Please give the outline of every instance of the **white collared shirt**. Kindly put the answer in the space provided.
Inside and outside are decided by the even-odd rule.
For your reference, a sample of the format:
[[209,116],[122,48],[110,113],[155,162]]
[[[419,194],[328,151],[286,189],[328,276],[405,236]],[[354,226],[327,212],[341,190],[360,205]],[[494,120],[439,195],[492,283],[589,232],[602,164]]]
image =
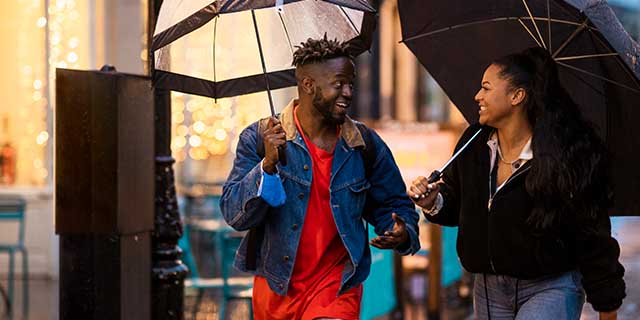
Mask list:
[[[512,174],[522,167],[525,163],[533,158],[533,155],[531,147],[531,137],[523,147],[518,159],[514,161],[511,165],[511,172]],[[491,136],[487,143],[491,151],[490,154],[490,174],[493,169],[499,150],[498,137],[496,132],[494,131]],[[496,192],[504,186],[505,181],[501,185],[496,188]]]

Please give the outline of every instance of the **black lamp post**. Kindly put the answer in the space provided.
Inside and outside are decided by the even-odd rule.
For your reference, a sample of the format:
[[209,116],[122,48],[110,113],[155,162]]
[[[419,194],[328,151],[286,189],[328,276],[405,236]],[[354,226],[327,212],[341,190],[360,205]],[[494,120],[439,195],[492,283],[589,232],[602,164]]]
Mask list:
[[[180,259],[182,252],[177,243],[183,232],[181,219],[179,213],[177,203],[173,165],[175,161],[172,157],[170,148],[171,134],[171,108],[170,91],[154,88],[155,105],[155,209],[154,230],[152,238],[152,319],[163,320],[176,319],[180,320],[184,319],[183,311],[184,287],[184,280],[188,270]],[[148,43],[149,63],[148,68],[150,75],[153,76],[154,64],[154,55],[150,48],[152,43],[153,33],[162,0],[149,0],[148,17]]]

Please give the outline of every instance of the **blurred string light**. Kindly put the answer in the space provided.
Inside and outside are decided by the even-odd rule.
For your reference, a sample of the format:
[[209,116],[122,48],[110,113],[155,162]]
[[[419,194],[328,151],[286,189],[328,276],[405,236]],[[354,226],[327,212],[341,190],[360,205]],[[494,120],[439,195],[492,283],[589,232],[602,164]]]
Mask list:
[[[213,99],[205,97],[174,92],[172,92],[172,136],[171,147],[172,153],[178,164],[177,169],[185,171],[177,175],[185,181],[199,181],[218,182],[224,180],[231,166],[239,135],[244,128],[256,120],[269,115],[268,99],[265,92],[229,98]],[[212,49],[212,38],[210,32],[197,32],[171,44],[169,53],[171,69],[205,79],[213,80]],[[240,61],[250,61],[255,58],[253,48],[234,48],[233,56]],[[226,80],[225,76],[230,74],[235,65],[219,63],[216,67],[218,81]],[[224,44],[216,43],[216,52],[227,52],[231,48],[225,48]],[[282,27],[278,24],[272,27],[276,30]],[[265,32],[269,32],[269,25]]]
[[[18,161],[17,160],[18,183],[23,184],[40,186],[45,184],[50,173],[45,163],[46,152],[51,140],[51,135],[47,128],[48,107],[53,109],[53,101],[49,101],[48,97],[54,97],[55,91],[54,85],[56,68],[83,68],[80,49],[88,45],[81,40],[81,32],[86,32],[82,25],[87,19],[80,14],[80,9],[76,0],[18,0],[21,9],[20,20],[26,25],[18,28],[18,64],[21,71],[21,87],[23,92],[19,95],[29,100],[18,108],[12,117],[15,127],[21,127],[14,139],[16,145]],[[45,37],[48,37],[48,48],[41,46]],[[49,54],[43,58],[44,52]],[[47,74],[47,63],[49,66]]]
[[[19,92],[15,92],[15,104],[7,108],[10,126],[10,141],[16,149],[17,158],[16,183],[24,185],[41,186],[45,184],[51,173],[47,171],[51,166],[46,159],[47,152],[51,147],[52,134],[48,128],[53,120],[46,117],[53,115],[55,96],[55,80],[56,68],[87,69],[89,60],[89,37],[103,38],[101,34],[89,34],[89,25],[92,21],[88,0],[16,0],[17,9],[15,13],[18,26],[16,33],[17,42],[15,47],[17,59]],[[146,9],[147,0],[139,0]],[[140,14],[144,16],[146,11],[141,10]],[[144,34],[141,40],[146,43]],[[141,60],[147,60],[145,55]]]
[[[88,16],[83,12],[87,4],[82,1],[70,0],[43,0],[48,2],[48,10],[45,17],[38,18],[38,25],[46,25],[49,39],[49,44],[47,61],[49,65],[49,69],[48,80],[51,85],[49,87],[49,96],[54,98],[55,92],[56,68],[82,69],[87,67],[86,59],[84,56],[88,47],[88,41],[84,40],[88,37],[87,30]],[[49,133],[45,131],[38,133],[36,140],[36,144],[44,146],[49,139]],[[50,109],[54,110],[55,106],[51,100]]]
[[[229,149],[228,131],[232,129],[227,119],[232,117],[231,103],[220,101],[216,102],[208,98],[172,92],[172,129],[173,135],[171,145],[173,155],[177,162],[185,161],[187,157],[194,160],[206,160],[213,156],[221,156],[226,154]],[[225,129],[224,123],[228,124]]]
[[24,185],[43,186],[50,173],[44,163],[46,148],[50,140],[50,135],[47,129],[47,107],[49,102],[47,98],[48,83],[46,71],[46,60],[42,58],[45,51],[44,41],[48,24],[48,20],[45,13],[43,0],[18,0],[19,9],[17,13],[20,25],[17,29],[17,41],[16,48],[18,60],[16,61],[20,71],[19,82],[19,92],[16,92],[15,98],[16,104],[14,109],[10,109],[9,116],[12,129],[9,140],[16,151],[16,184]]

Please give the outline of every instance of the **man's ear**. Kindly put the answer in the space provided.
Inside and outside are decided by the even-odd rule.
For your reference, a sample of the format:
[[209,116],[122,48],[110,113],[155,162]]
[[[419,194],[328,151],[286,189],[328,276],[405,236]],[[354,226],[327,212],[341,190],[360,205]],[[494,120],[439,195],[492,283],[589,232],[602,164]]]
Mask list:
[[518,88],[514,90],[513,91],[511,97],[511,102],[512,106],[516,106],[522,104],[526,100],[527,96],[526,90],[522,88]]
[[302,79],[301,84],[301,86],[304,92],[309,95],[313,95],[313,94],[315,90],[315,82],[312,78],[308,76],[304,76]]

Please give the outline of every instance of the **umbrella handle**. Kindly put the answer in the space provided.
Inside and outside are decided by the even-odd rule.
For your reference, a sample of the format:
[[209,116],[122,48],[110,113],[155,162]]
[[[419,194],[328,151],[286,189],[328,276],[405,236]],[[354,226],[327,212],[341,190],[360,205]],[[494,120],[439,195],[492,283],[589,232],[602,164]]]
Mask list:
[[281,146],[280,146],[276,149],[278,149],[278,159],[282,166],[286,166],[287,164],[287,160],[285,151],[283,147]]
[[440,180],[442,175],[442,173],[438,170],[434,170],[430,175],[428,179],[428,182],[429,184],[434,183]]

